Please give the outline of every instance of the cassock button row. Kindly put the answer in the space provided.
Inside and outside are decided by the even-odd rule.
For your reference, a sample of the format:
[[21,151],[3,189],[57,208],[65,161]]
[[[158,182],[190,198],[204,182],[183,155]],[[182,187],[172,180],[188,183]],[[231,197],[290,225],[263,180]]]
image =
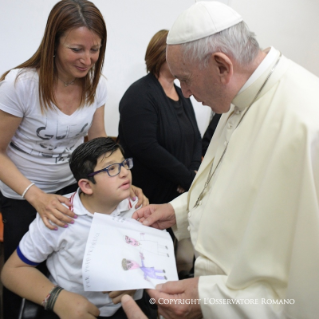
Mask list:
[[228,123],[228,128],[231,129],[233,125],[231,124],[233,123]]

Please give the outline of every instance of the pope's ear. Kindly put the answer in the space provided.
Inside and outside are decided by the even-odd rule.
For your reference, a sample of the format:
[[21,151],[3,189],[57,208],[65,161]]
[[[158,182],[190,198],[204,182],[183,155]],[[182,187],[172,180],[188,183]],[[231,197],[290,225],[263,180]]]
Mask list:
[[212,56],[214,62],[217,67],[218,71],[218,75],[222,84],[228,84],[233,74],[233,64],[230,58],[225,54],[221,52],[215,52]]
[[92,186],[92,182],[87,179],[81,179],[78,181],[78,185],[83,193],[89,195],[91,195],[93,193]]

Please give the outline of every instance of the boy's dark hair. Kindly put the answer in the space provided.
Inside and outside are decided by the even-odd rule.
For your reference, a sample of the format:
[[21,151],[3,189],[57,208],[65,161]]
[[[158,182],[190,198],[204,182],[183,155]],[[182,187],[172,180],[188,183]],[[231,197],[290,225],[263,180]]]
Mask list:
[[93,172],[96,166],[98,158],[104,155],[108,157],[114,153],[114,152],[119,149],[123,155],[124,153],[123,148],[110,137],[98,137],[80,145],[75,149],[70,158],[69,162],[70,168],[77,182],[81,179],[84,178],[89,180],[95,184],[94,176],[88,177],[87,175]]

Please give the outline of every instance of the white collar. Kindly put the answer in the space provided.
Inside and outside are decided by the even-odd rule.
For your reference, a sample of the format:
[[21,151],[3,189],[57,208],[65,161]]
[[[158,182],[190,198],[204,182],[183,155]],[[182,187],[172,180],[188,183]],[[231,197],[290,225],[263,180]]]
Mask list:
[[[75,193],[71,194],[70,200],[72,204],[71,208],[69,209],[76,213],[76,215],[87,215],[91,217],[93,217],[93,213],[92,215],[84,206],[81,201],[80,197],[80,193],[81,191],[79,187],[78,189]],[[134,205],[137,201],[137,200],[133,202],[128,198],[120,202],[116,208],[111,214],[113,216],[117,216],[119,215],[123,212],[130,210]]]
[[266,56],[253,73],[249,78],[244,85],[237,94],[237,95],[247,88],[267,70],[275,60],[277,57],[277,50],[272,47],[268,48],[263,51],[268,54]]

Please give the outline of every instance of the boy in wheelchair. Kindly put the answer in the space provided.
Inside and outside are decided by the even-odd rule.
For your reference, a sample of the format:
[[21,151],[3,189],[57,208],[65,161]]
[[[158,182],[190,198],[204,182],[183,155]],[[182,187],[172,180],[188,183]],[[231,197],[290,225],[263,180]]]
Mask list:
[[[124,159],[122,147],[110,138],[101,137],[92,140],[79,146],[73,153],[70,159],[70,167],[79,187],[75,193],[65,196],[71,199],[73,211],[78,216],[75,223],[66,228],[59,228],[55,231],[49,230],[38,215],[21,241],[18,248],[4,265],[1,275],[2,282],[6,287],[22,297],[44,306],[42,318],[63,318],[67,319],[78,318],[127,318],[121,306],[120,299],[125,294],[130,294],[137,302],[148,318],[157,318],[157,311],[148,302],[149,298],[143,290],[132,291],[90,292],[84,291],[82,279],[82,264],[87,240],[94,212],[130,218],[135,210],[135,202],[130,201],[130,190],[132,179],[130,170],[133,166],[133,159]],[[45,260],[50,274],[48,278],[34,267]]]

